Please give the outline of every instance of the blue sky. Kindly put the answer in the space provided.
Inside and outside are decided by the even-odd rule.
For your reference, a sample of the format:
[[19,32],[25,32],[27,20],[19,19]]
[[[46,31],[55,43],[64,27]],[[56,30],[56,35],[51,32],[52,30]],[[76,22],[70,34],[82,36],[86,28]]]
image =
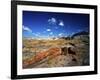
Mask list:
[[76,13],[78,14],[74,13],[63,13],[47,12],[38,12],[34,11],[36,12],[32,11],[23,11],[23,25],[22,23],[23,29],[23,37],[34,37],[32,38],[41,37],[57,37],[68,36],[73,34],[77,32],[84,31],[89,31],[89,14],[80,14]]

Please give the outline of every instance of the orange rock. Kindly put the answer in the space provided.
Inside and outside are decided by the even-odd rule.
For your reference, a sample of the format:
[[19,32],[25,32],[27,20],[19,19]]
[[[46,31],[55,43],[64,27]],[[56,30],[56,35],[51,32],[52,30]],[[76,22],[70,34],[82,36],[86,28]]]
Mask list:
[[60,49],[61,48],[50,48],[49,50],[37,53],[37,54],[30,59],[25,60],[23,61],[24,67],[29,66],[27,65],[33,64],[42,60],[49,56],[51,58],[57,57],[56,56],[61,54]]

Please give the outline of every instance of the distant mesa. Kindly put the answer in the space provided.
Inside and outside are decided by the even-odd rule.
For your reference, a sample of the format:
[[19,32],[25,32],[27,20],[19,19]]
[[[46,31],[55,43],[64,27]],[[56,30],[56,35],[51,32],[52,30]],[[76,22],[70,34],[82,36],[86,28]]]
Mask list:
[[84,37],[82,38],[87,37],[89,36],[89,32],[83,31],[75,33],[72,35],[70,35],[66,37],[59,37],[59,39],[63,39],[68,40],[76,38],[78,38],[76,39],[80,38]]
[[83,31],[76,33],[71,36],[72,39],[76,37],[88,36],[89,34],[89,32]]

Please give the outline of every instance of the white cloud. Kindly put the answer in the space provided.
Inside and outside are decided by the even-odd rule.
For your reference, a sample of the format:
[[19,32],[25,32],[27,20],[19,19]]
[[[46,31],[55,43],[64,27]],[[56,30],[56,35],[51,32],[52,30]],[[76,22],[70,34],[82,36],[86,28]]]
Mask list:
[[56,24],[57,21],[56,18],[52,17],[53,18],[48,19],[49,24]]
[[39,37],[40,35],[39,31],[38,33],[32,33],[34,36]]
[[63,33],[61,33],[57,35],[62,36],[63,36]]
[[51,31],[51,29],[47,29],[46,31]]
[[40,35],[36,33],[32,33],[35,37],[39,37]]
[[54,34],[52,33],[54,32],[50,32],[50,35]]
[[64,26],[64,22],[62,21],[60,21],[59,26]]
[[29,28],[23,25],[23,29],[24,31],[28,31],[28,32],[32,33],[32,30]]
[[31,33],[35,36],[39,36],[35,33]]

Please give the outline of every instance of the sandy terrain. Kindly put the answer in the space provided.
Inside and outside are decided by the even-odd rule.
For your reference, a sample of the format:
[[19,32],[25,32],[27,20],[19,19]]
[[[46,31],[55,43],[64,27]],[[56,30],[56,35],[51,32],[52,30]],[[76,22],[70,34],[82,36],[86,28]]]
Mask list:
[[[53,67],[60,67],[75,66],[82,66],[89,65],[89,44],[86,43],[81,40],[77,39],[78,40],[66,40],[62,39],[54,40],[28,40],[24,39],[26,40],[23,40],[23,66],[24,70],[26,68],[38,68]],[[62,47],[64,47],[69,45],[69,43],[71,43],[75,44],[74,49],[72,47],[72,51],[76,53],[74,54],[71,53],[73,52],[68,52],[67,46],[66,49],[67,50],[62,51]]]

